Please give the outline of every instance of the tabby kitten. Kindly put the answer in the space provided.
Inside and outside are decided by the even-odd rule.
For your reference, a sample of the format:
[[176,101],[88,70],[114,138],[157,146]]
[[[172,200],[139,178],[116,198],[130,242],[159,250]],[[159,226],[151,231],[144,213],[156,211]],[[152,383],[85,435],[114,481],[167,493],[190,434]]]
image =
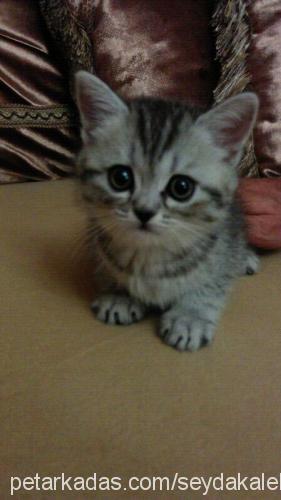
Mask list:
[[163,341],[176,349],[194,351],[211,341],[230,286],[237,276],[256,271],[258,259],[246,243],[242,216],[235,197],[237,182],[237,167],[245,144],[254,125],[258,106],[257,97],[252,93],[244,93],[231,98],[206,113],[199,112],[177,102],[142,98],[124,102],[105,83],[87,72],[81,71],[76,74],[76,95],[81,118],[83,147],[78,159],[78,169],[84,197],[88,204],[93,235],[93,252],[99,252],[104,270],[111,277],[112,287],[91,305],[98,319],[106,323],[126,325],[142,319],[151,308],[156,308],[161,312],[159,334]]

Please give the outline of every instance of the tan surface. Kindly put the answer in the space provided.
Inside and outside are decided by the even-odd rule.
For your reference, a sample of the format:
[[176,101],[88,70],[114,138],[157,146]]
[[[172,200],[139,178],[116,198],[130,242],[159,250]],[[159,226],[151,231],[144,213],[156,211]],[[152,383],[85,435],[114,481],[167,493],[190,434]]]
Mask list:
[[[78,208],[71,181],[53,182],[0,187],[1,219],[1,344],[2,348],[1,379],[4,402],[1,406],[3,488],[0,494],[1,500],[8,498],[8,475],[33,475],[37,472],[43,476],[62,473],[87,476],[95,473],[126,478],[133,475],[170,475],[176,472],[184,476],[217,474],[223,472],[227,475],[239,472],[246,474],[279,474],[281,467],[281,410],[281,309],[280,305],[281,255],[277,253],[263,258],[261,273],[254,277],[241,279],[234,291],[213,346],[194,354],[180,354],[162,344],[153,332],[153,320],[147,320],[133,327],[107,327],[95,321],[89,309],[91,281],[86,279],[87,273],[73,256],[82,227],[83,216]],[[203,498],[200,493],[145,493],[90,493],[87,498],[177,498],[184,499]],[[212,493],[207,498],[215,499],[226,498],[280,498],[280,493]],[[83,492],[51,495],[37,492],[26,494],[30,498],[86,498]],[[26,498],[22,492],[17,498]]]

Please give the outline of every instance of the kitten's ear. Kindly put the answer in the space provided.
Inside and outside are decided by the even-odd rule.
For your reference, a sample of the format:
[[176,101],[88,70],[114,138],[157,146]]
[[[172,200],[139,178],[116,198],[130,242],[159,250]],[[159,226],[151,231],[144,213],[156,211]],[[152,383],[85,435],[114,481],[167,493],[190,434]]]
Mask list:
[[212,137],[215,144],[225,149],[227,153],[227,159],[234,164],[238,163],[244,146],[254,126],[258,110],[258,106],[259,102],[257,97],[254,93],[246,92],[237,95],[228,99],[224,102],[208,112],[200,116],[196,123],[207,130]]
[[103,82],[95,76],[85,71],[78,71],[75,76],[75,82],[76,98],[81,120],[81,122],[84,136],[90,135],[98,128],[102,127],[105,122],[121,114],[127,113],[128,109],[125,103]]

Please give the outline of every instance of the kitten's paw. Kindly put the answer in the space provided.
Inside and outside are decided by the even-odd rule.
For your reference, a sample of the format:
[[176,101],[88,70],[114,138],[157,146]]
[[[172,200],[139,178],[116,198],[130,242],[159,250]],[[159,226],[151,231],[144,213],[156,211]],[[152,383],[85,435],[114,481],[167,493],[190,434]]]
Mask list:
[[209,344],[213,339],[215,327],[216,325],[212,322],[204,318],[200,318],[192,315],[192,314],[184,316],[166,313],[163,317],[160,328],[160,336],[164,342],[180,351],[186,351],[184,350],[195,351],[199,349],[199,348]]
[[254,251],[250,250],[249,249],[248,255],[246,261],[246,265],[245,274],[248,275],[252,275],[256,273],[258,271],[259,267],[259,258],[257,254]]
[[145,306],[127,295],[111,294],[107,294],[101,296],[91,304],[91,308],[99,320],[105,323],[119,325],[128,325],[142,319],[145,314]]

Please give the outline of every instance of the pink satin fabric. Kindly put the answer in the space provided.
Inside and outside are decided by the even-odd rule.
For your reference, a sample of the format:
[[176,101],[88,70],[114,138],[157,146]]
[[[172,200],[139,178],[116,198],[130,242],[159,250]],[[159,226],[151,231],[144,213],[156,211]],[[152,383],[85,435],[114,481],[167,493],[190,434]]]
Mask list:
[[[177,99],[204,108],[212,102],[212,93],[218,75],[213,63],[214,52],[210,21],[213,3],[205,0],[175,0],[171,3],[160,0],[76,0],[61,0],[61,6],[67,5],[70,17],[86,30],[93,44],[93,60],[96,73],[114,89],[126,98],[142,95]],[[62,54],[64,61],[57,60],[59,52],[50,37],[37,3],[33,0],[0,0],[0,47],[1,69],[0,105],[22,104],[31,106],[69,103],[68,83],[63,75],[68,55],[65,49]],[[72,127],[41,128],[17,128],[0,129],[1,142],[0,151],[0,181],[7,182],[18,180],[56,178],[71,172],[73,155],[77,148],[79,133]],[[59,34],[56,43],[60,45]]]
[[[0,30],[0,106],[9,105],[51,106],[70,102],[68,91],[68,84],[63,74],[63,65],[56,59],[57,51],[54,47],[37,4],[34,0],[0,0],[0,17],[1,21]],[[71,173],[73,169],[72,162],[73,156],[77,148],[78,131],[71,127],[60,126],[53,128],[0,128],[0,182],[13,182],[23,180],[57,178]]]
[[97,74],[122,96],[130,98],[141,95],[179,99],[196,106],[205,107],[212,102],[212,91],[215,85],[216,73],[213,63],[213,43],[210,25],[211,10],[209,2],[205,0],[175,0],[171,3],[160,0],[123,0],[119,3],[115,0],[93,0],[93,6],[95,10],[95,20],[91,34],[93,45],[94,66]]
[[249,4],[249,11],[252,28],[252,41],[249,53],[249,70],[251,74],[252,88],[260,96],[260,110],[254,136],[255,142],[255,150],[262,174],[269,177],[281,176],[281,0],[252,0]]

